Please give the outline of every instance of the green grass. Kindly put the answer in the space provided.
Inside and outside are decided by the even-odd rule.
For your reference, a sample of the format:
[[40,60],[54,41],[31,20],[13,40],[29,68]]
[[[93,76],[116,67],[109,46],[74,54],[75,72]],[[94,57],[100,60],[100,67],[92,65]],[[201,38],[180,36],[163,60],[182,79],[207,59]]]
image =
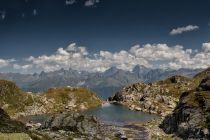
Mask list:
[[0,133],[0,140],[31,140],[30,136],[28,134],[24,133]]

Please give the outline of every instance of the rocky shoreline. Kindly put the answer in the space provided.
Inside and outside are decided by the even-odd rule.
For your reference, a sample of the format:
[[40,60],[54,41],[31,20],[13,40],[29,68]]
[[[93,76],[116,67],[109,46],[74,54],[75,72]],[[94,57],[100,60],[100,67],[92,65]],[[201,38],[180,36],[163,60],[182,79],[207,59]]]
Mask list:
[[180,76],[175,76],[165,80],[152,83],[148,84],[141,83],[137,83],[123,88],[122,90],[118,92],[113,96],[109,98],[109,101],[116,104],[120,104],[128,107],[129,109],[137,111],[141,111],[159,115],[163,117],[166,116],[171,113],[176,106],[179,100],[180,95],[185,91],[191,90],[195,87],[194,83],[188,78]]
[[[210,108],[210,69],[206,69],[206,70],[198,74],[192,78],[188,78],[180,76],[174,76],[165,80],[156,82],[149,84],[138,83],[125,87],[120,91],[113,96],[109,98],[109,101],[115,104],[120,104],[125,106],[132,110],[139,111],[147,112],[157,114],[161,116],[161,120],[153,124],[154,129],[156,127],[159,134],[162,130],[168,134],[174,134],[170,138],[174,137],[188,139],[188,138],[195,139],[210,139]],[[156,130],[152,129],[151,132],[155,132]],[[147,125],[143,125],[148,127],[151,123]]]

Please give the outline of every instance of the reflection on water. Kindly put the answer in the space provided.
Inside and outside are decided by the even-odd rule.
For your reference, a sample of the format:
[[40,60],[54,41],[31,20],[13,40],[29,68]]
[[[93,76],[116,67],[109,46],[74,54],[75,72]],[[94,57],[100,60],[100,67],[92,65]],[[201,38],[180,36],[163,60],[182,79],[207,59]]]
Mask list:
[[114,105],[107,103],[101,107],[84,112],[84,114],[96,116],[98,119],[106,123],[121,125],[128,124],[126,123],[133,122],[145,122],[153,119],[158,117],[155,115],[154,115],[147,113],[142,112],[132,111],[125,107],[118,105]]

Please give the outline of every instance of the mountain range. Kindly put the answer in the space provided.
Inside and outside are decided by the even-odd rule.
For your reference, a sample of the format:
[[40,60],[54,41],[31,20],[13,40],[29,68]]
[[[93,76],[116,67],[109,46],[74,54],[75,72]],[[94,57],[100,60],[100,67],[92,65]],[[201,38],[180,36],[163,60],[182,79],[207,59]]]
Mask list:
[[30,92],[42,92],[52,87],[67,86],[80,86],[89,88],[97,93],[102,99],[106,99],[114,93],[124,86],[134,83],[141,82],[149,83],[155,81],[164,79],[171,76],[178,75],[186,76],[191,77],[203,70],[201,69],[181,69],[177,70],[167,69],[152,69],[144,66],[138,65],[133,68],[133,71],[127,71],[113,67],[112,67],[104,72],[99,72],[91,73],[84,71],[79,71],[71,69],[65,70],[66,69],[61,69],[57,71],[49,72],[44,72],[31,74],[11,73],[0,73],[0,79],[8,80],[13,81],[20,87],[25,91]]

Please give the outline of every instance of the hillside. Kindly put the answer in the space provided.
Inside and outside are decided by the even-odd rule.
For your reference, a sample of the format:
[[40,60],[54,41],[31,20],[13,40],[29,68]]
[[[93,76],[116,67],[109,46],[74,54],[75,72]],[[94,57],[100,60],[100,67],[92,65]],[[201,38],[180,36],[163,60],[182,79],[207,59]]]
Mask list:
[[44,93],[37,94],[35,95],[31,93],[26,93],[16,86],[16,84],[12,82],[3,80],[0,80],[0,107],[4,109],[8,114],[14,117],[16,117],[20,115],[33,115],[37,114],[50,113],[66,111],[78,111],[99,106],[100,106],[102,102],[101,101],[96,95],[96,94],[86,89],[87,88],[68,87],[52,88],[47,91]]
[[209,139],[210,135],[210,74],[209,69],[197,75],[195,78],[201,78],[205,77],[201,82],[199,86],[194,90],[186,92],[181,95],[180,100],[177,106],[173,112],[173,114],[167,116],[164,120],[160,126],[167,133],[174,133],[181,137],[185,139],[193,138],[194,139]]
[[109,101],[116,103],[118,103],[126,106],[133,110],[134,110],[153,113],[158,114],[164,116],[171,113],[171,112],[175,107],[181,94],[182,93],[189,90],[193,89],[196,85],[190,78],[188,78],[181,76],[173,76],[173,77],[160,81],[148,84],[140,83],[135,84],[125,87],[120,91],[118,92],[113,96],[109,98]]
[[121,90],[111,97],[109,99],[110,102],[124,105],[128,107],[133,110],[153,113],[161,115],[163,119],[161,119],[155,123],[155,127],[159,125],[166,133],[171,134],[175,134],[180,137],[186,139],[190,138],[201,139],[209,139],[210,135],[210,69],[207,69],[197,74],[191,78],[180,76],[173,76],[164,80],[159,81],[148,84],[138,83],[125,87]]
[[39,94],[35,96],[38,100],[38,102],[36,102],[31,106],[26,107],[25,114],[26,115],[31,115],[40,114],[51,113],[60,112],[71,111],[75,112],[92,108],[100,106],[102,103],[102,102],[96,95],[96,94],[85,88],[69,87],[61,87],[59,88],[52,88],[47,91],[47,92]]

